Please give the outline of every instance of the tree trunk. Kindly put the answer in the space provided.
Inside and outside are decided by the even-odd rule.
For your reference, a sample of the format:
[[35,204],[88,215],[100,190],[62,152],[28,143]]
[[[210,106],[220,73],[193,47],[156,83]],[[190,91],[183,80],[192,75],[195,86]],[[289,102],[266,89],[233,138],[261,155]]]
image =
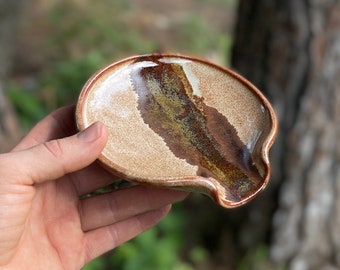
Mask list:
[[9,150],[13,145],[19,139],[20,131],[13,109],[5,96],[6,80],[10,67],[12,53],[15,43],[16,32],[18,25],[18,18],[20,18],[21,12],[24,4],[24,0],[7,1],[9,0],[0,0],[0,76],[0,153]]
[[[262,229],[271,233],[271,257],[275,262],[288,265],[288,269],[340,269],[340,58],[340,0],[262,0],[256,1],[240,0],[239,11],[239,19],[237,23],[232,65],[241,73],[261,89],[271,99],[280,120],[280,135],[272,151],[273,173],[273,182],[265,198],[278,203],[272,225]],[[262,208],[255,211],[262,213]],[[279,194],[277,202],[275,194]]]

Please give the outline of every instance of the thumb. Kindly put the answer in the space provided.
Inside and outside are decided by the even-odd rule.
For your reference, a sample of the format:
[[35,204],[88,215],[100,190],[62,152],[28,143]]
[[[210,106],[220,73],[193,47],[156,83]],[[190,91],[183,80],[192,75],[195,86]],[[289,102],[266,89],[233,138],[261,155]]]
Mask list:
[[107,129],[102,123],[97,122],[81,132],[75,135],[61,139],[49,141],[26,150],[7,154],[6,164],[12,166],[11,174],[7,177],[7,181],[14,182],[18,184],[29,184],[29,185],[41,183],[50,180],[54,180],[72,172],[82,169],[90,164],[98,158],[106,143],[107,139]]

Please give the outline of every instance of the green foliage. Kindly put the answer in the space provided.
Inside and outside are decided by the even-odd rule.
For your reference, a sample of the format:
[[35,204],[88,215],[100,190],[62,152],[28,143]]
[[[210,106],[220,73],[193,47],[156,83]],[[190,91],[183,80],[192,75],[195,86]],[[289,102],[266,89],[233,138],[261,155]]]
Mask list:
[[251,250],[249,250],[239,264],[237,269],[240,270],[285,270],[286,268],[285,266],[281,265],[274,265],[270,263],[269,258],[269,253],[268,246],[264,244],[263,244]]
[[24,130],[26,130],[32,126],[36,122],[45,116],[47,112],[41,101],[35,96],[33,92],[23,88],[18,85],[13,84],[9,86],[7,94],[18,114],[19,120]]
[[232,6],[232,7],[236,5],[237,4],[237,0],[199,0],[203,2],[208,2],[210,4],[218,4],[224,7],[227,6]]
[[208,251],[204,248],[200,246],[195,246],[190,252],[190,259],[194,264],[195,265],[200,265],[204,263],[208,258],[209,256]]
[[239,265],[238,270],[257,270],[264,269],[263,266],[267,259],[268,253],[268,249],[266,246],[262,245],[253,250],[249,251],[243,259]]
[[185,50],[190,50],[190,52],[196,54],[201,53],[205,51],[213,49],[215,43],[214,40],[216,37],[213,32],[205,22],[201,20],[198,16],[192,15],[187,17],[180,27],[178,27],[178,36],[179,34],[178,40],[179,46]]
[[[180,255],[185,239],[183,234],[185,225],[185,216],[183,211],[180,207],[180,205],[176,205],[174,210],[157,226],[149,230],[127,243],[114,250],[108,257],[111,267],[115,269],[126,270],[149,270],[153,269],[164,270],[194,270],[193,266],[188,263],[184,262]],[[201,263],[205,261],[207,257],[207,251],[200,247],[195,247],[191,253],[192,260],[196,263]],[[98,258],[84,267],[84,270],[99,270],[104,259],[102,258]]]
[[[212,53],[225,56],[230,50],[231,44],[232,44],[230,35],[226,33],[219,33],[209,25],[206,22],[196,15],[191,15],[186,17],[184,21],[180,22],[177,26],[176,36],[178,49],[181,51],[187,52],[190,54],[202,55]],[[222,60],[226,60],[221,62],[225,63],[229,62],[229,56]]]
[[70,103],[74,103],[82,88],[85,83],[94,72],[105,63],[104,57],[98,51],[93,51],[81,58],[70,61],[56,63],[52,70],[47,74],[45,76],[42,82],[42,92],[49,93],[49,97],[44,98],[49,109],[53,109]]
[[[125,1],[102,1],[88,0],[86,5],[78,5],[72,1],[60,0],[51,10],[48,17],[48,21],[53,32],[44,42],[53,59],[59,59],[47,64],[35,88],[31,89],[24,84],[12,83],[9,90],[9,97],[17,111],[23,127],[27,129],[49,112],[65,104],[75,103],[78,95],[88,78],[97,70],[107,64],[117,60],[121,57],[131,54],[151,53],[155,47],[154,43],[143,38],[138,32],[133,29],[121,18],[122,10],[127,8]],[[111,10],[113,16],[101,16]]]
[[49,112],[59,107],[69,104],[75,103],[80,91],[87,80],[97,69],[105,63],[104,59],[99,53],[94,51],[82,58],[70,62],[66,61],[62,61],[55,64],[52,69],[41,78],[36,87],[32,89],[18,84],[14,82],[9,86],[8,95],[18,114],[19,119],[24,129],[28,129]]
[[85,5],[78,5],[71,1],[62,0],[50,11],[50,23],[59,25],[54,34],[48,41],[51,50],[55,52],[58,56],[63,55],[69,57],[86,54],[96,48],[103,56],[107,57],[111,60],[122,56],[122,55],[146,53],[151,52],[155,50],[155,43],[146,39],[133,28],[129,24],[123,16],[126,16],[130,6],[124,1],[106,1],[87,0]]

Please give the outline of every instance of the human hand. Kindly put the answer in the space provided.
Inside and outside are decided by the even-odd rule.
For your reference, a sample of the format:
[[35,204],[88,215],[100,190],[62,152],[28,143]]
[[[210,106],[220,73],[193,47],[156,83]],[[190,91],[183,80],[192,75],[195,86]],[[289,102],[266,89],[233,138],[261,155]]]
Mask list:
[[171,202],[183,199],[187,194],[183,192],[142,186],[136,186],[81,200],[80,196],[113,182],[115,178],[94,162],[104,147],[107,139],[107,130],[104,125],[97,123],[77,135],[73,118],[74,106],[57,110],[37,124],[12,152],[0,155],[0,269],[79,269],[94,258],[123,243],[156,224],[169,212]]

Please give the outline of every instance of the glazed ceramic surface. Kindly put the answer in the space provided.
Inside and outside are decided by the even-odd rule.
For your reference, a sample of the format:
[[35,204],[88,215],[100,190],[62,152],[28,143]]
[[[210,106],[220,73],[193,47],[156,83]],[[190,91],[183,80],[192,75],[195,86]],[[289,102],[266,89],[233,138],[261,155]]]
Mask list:
[[79,97],[76,114],[80,131],[97,121],[103,122],[109,128],[109,140],[100,158],[101,162],[115,174],[124,178],[135,182],[184,189],[208,194],[224,207],[234,207],[244,204],[260,192],[268,183],[270,171],[268,153],[277,132],[277,122],[273,109],[265,97],[248,81],[233,72],[202,60],[183,56],[154,54],[132,57],[113,64],[99,71],[86,83]]

